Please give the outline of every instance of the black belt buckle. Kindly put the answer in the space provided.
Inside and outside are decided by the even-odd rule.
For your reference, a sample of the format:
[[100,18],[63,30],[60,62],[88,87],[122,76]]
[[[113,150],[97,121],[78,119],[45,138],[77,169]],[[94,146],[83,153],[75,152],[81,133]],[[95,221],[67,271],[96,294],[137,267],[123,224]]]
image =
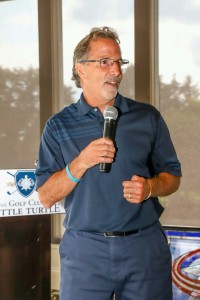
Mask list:
[[139,230],[132,230],[134,231],[122,232],[118,231],[112,232],[105,232],[104,235],[106,237],[124,237],[129,235],[138,233]]
[[125,232],[119,232],[115,231],[117,232],[105,232],[104,235],[106,237],[120,237],[125,236]]

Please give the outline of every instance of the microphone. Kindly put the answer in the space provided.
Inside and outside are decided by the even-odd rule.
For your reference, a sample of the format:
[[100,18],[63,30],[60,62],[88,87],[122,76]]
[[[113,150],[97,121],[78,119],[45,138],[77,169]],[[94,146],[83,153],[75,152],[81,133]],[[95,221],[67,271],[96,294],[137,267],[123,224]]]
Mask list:
[[[116,125],[116,120],[118,117],[118,111],[114,106],[110,106],[105,109],[103,114],[104,118],[104,122],[103,137],[106,137],[110,139],[114,142],[115,141]],[[100,163],[100,164],[99,168],[100,172],[107,173],[111,170],[111,163]]]

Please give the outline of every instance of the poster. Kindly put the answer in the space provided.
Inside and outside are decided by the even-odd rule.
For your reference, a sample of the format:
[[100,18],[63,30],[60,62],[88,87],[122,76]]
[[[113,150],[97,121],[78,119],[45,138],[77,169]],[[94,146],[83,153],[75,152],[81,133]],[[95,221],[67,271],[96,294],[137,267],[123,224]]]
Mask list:
[[31,215],[50,214],[65,213],[64,207],[62,201],[54,205],[50,208],[44,208],[41,204],[39,200],[38,195],[35,189],[36,181],[35,174],[35,170],[29,169],[13,169],[11,170],[0,170],[0,217],[5,217],[20,216]]
[[172,269],[173,291],[173,300],[200,300],[200,231],[196,231],[191,229],[191,230],[180,231],[178,230],[166,230],[166,234],[168,238],[170,246],[170,250],[172,255]]

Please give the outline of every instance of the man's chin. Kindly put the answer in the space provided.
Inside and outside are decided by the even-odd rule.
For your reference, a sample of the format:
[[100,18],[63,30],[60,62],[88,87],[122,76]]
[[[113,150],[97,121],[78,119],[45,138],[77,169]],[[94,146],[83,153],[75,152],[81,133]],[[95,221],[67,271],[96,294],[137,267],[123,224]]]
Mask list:
[[117,96],[118,90],[116,89],[117,90],[109,91],[104,91],[103,94],[104,98],[108,100],[112,100]]

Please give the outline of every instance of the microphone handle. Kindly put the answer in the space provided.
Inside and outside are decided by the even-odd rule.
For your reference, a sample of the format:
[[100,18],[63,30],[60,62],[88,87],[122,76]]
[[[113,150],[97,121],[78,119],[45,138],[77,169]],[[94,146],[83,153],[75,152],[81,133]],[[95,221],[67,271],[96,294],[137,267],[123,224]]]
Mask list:
[[[113,119],[105,119],[104,124],[103,137],[106,137],[110,139],[114,142],[115,136],[115,120]],[[100,172],[104,173],[108,173],[111,169],[111,163],[100,163],[100,164],[99,168]]]

